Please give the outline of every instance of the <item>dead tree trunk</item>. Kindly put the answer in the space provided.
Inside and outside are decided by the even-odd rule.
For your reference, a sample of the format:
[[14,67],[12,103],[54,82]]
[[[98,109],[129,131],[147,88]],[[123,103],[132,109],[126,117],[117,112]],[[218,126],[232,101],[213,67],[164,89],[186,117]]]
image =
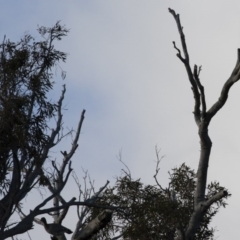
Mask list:
[[199,135],[201,148],[200,153],[200,158],[198,166],[197,177],[197,183],[194,198],[194,210],[190,218],[189,224],[187,228],[180,232],[182,233],[181,240],[189,240],[193,239],[202,221],[204,215],[213,203],[215,203],[224,197],[228,195],[228,191],[221,191],[216,194],[208,200],[205,199],[207,179],[208,167],[212,144],[211,140],[208,134],[208,128],[210,123],[212,119],[215,115],[224,105],[227,100],[229,91],[233,84],[240,79],[240,49],[238,49],[238,53],[237,62],[235,67],[232,73],[229,78],[225,83],[223,87],[219,98],[208,111],[206,106],[204,88],[201,83],[199,77],[201,69],[201,66],[194,65],[193,71],[191,68],[188,51],[182,26],[180,20],[179,14],[176,14],[175,11],[169,8],[169,11],[175,19],[180,36],[182,46],[183,56],[180,49],[176,45],[173,41],[173,45],[177,52],[177,56],[181,61],[184,65],[186,69],[193,93],[194,99],[194,116],[196,124],[198,128],[198,133]]

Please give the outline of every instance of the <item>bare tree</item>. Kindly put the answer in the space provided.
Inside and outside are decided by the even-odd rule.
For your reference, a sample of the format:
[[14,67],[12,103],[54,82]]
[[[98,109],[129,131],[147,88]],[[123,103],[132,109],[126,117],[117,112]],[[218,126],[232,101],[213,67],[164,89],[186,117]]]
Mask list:
[[173,10],[169,8],[169,11],[175,19],[180,36],[183,54],[180,49],[176,46],[175,42],[172,43],[177,52],[177,56],[184,65],[186,70],[193,94],[194,98],[194,110],[193,112],[195,121],[198,128],[198,132],[200,140],[200,148],[201,146],[199,163],[197,173],[197,182],[194,197],[194,211],[192,212],[188,227],[183,231],[180,239],[188,240],[193,239],[196,232],[200,225],[206,211],[215,203],[228,195],[228,192],[224,190],[218,192],[210,198],[206,200],[206,190],[208,167],[212,144],[208,131],[209,125],[212,119],[219,110],[223,107],[227,100],[229,91],[233,84],[237,82],[240,78],[240,49],[238,49],[237,56],[237,62],[229,78],[224,84],[218,100],[207,110],[205,94],[203,85],[201,83],[200,78],[201,66],[194,65],[193,69],[191,68],[189,55],[185,38],[180,20],[180,16]]

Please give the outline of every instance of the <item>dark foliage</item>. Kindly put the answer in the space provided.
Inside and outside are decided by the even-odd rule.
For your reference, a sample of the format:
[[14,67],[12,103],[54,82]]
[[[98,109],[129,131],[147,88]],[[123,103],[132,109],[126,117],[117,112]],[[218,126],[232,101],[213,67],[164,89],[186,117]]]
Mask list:
[[[140,179],[134,180],[127,174],[117,179],[115,186],[106,190],[101,198],[100,203],[122,206],[125,210],[114,213],[113,219],[112,223],[103,230],[98,235],[97,239],[108,239],[113,236],[122,235],[119,239],[129,239],[140,240],[155,239],[168,240],[177,239],[180,232],[184,232],[188,225],[193,209],[193,201],[196,184],[195,172],[183,163],[179,168],[175,168],[169,173],[170,179],[169,185],[165,190],[160,186],[144,185]],[[226,197],[222,199],[211,206],[206,213],[200,228],[198,230],[194,239],[198,240],[207,239],[211,240],[214,235],[214,229],[209,226],[209,224],[221,206],[226,207]],[[211,183],[208,187],[206,198],[210,197],[217,191],[225,189],[218,184],[220,183]],[[94,209],[92,218],[99,212]]]
[[[47,122],[57,114],[57,104],[50,101],[47,97],[47,95],[53,86],[52,76],[53,78],[52,68],[57,66],[59,62],[66,60],[66,53],[56,50],[53,43],[59,40],[68,33],[68,30],[58,22],[51,28],[39,27],[38,31],[42,39],[41,41],[36,41],[31,35],[27,34],[18,42],[13,42],[4,38],[2,44],[0,44],[0,198],[0,227],[2,232],[5,227],[7,221],[22,199],[33,186],[37,176],[42,176],[42,170],[41,168],[47,156],[49,149],[53,146],[49,146],[50,140],[50,136]],[[64,71],[61,77],[65,77]]]

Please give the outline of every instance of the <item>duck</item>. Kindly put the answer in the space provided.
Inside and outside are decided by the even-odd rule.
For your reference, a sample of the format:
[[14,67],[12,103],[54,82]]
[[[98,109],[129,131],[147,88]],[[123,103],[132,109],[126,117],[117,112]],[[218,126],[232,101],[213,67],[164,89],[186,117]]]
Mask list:
[[57,236],[65,233],[69,234],[74,233],[71,230],[65,227],[60,224],[54,223],[48,224],[45,218],[43,218],[45,217],[41,218],[41,222],[43,222],[44,227],[46,231],[50,234],[54,236]]

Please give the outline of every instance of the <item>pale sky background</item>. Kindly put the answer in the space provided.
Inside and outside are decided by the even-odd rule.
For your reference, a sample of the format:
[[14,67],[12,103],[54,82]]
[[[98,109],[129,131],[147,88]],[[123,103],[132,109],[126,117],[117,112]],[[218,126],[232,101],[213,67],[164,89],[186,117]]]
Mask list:
[[[67,63],[60,66],[67,71],[66,80],[62,81],[59,74],[55,77],[57,84],[51,96],[56,101],[61,92],[60,86],[66,82],[67,88],[65,103],[67,110],[64,117],[65,126],[76,127],[82,108],[87,110],[78,149],[72,159],[74,168],[80,180],[83,175],[81,167],[89,171],[96,184],[97,188],[105,184],[108,179],[114,185],[114,177],[120,174],[122,166],[116,157],[121,149],[123,160],[131,170],[133,177],[142,179],[145,184],[154,184],[153,177],[155,170],[155,145],[162,149],[160,155],[165,155],[159,176],[159,180],[165,187],[168,182],[168,171],[184,162],[188,165],[197,170],[200,149],[196,126],[193,117],[193,96],[184,66],[176,56],[176,52],[172,45],[173,40],[180,48],[180,41],[175,21],[168,11],[168,6],[180,14],[190,56],[191,66],[195,64],[202,65],[201,80],[205,88],[208,109],[218,99],[222,86],[231,73],[236,62],[237,50],[240,46],[240,1],[203,1],[123,0],[89,1],[85,0],[65,1],[1,1],[0,16],[0,37],[6,36],[17,42],[26,30],[37,38],[36,25],[52,26],[59,20],[70,29],[69,35],[58,44],[59,49],[69,53]],[[217,180],[233,194],[226,209],[221,209],[211,225],[219,230],[216,234],[218,240],[239,239],[240,205],[239,206],[240,192],[239,184],[240,158],[239,136],[240,132],[240,82],[231,89],[227,104],[214,118],[209,128],[209,132],[213,145],[209,168],[208,182]],[[42,226],[36,226],[29,233],[33,240],[50,239]],[[73,197],[78,197],[77,188],[71,180],[62,195],[68,200]],[[72,209],[62,224],[74,230],[76,222],[76,209]],[[41,198],[37,193],[30,193],[25,203],[30,208],[40,202]],[[61,157],[59,150],[67,150],[72,139],[63,140],[61,148],[56,151],[56,157]],[[26,235],[18,235],[19,239],[30,239]],[[51,216],[46,216],[49,221]]]

